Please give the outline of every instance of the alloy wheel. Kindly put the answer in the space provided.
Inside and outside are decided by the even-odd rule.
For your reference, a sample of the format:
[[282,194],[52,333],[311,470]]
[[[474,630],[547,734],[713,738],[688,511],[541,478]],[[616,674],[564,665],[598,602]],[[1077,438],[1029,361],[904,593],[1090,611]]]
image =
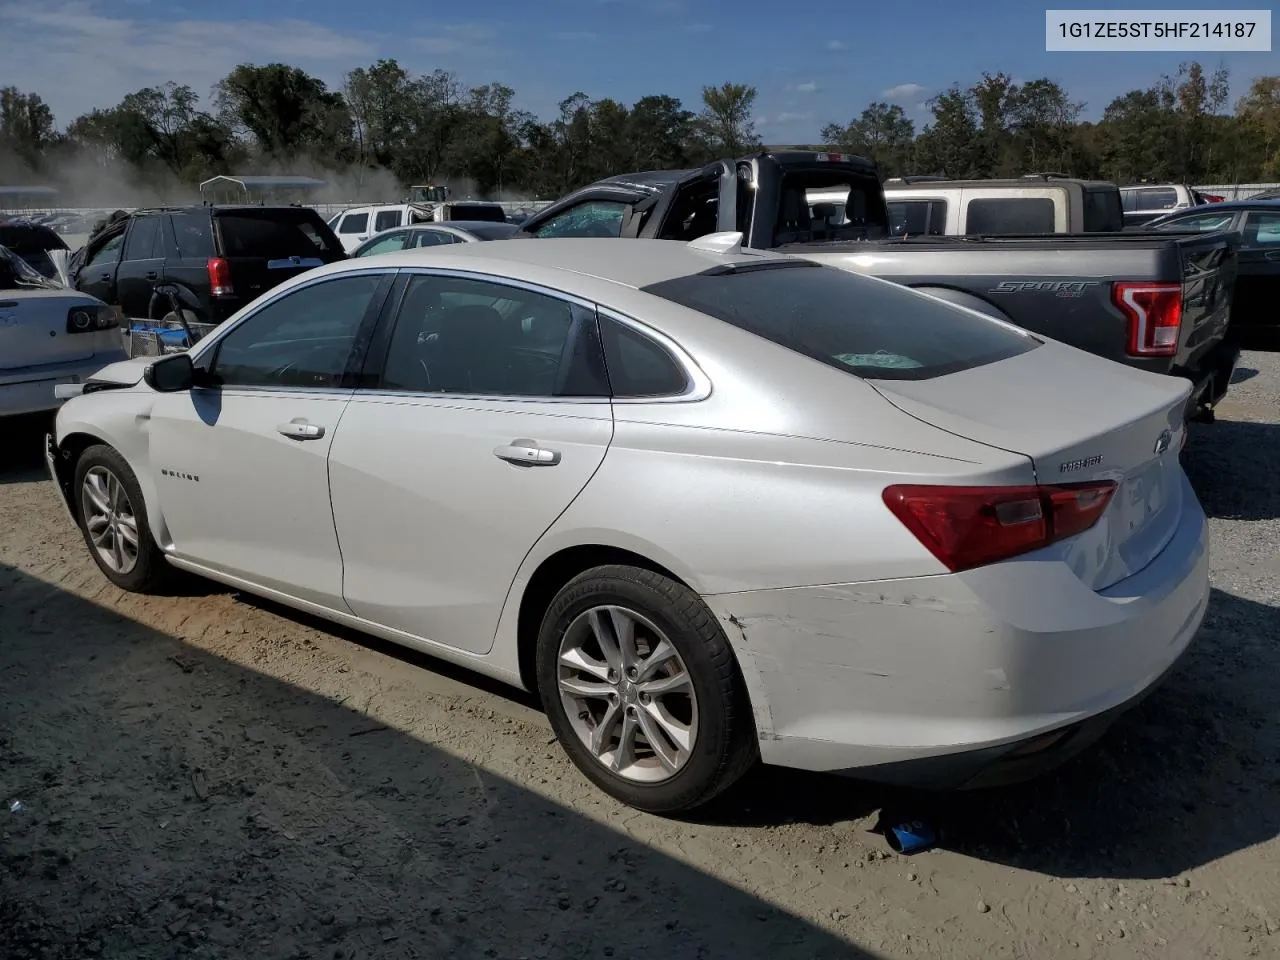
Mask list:
[[618,605],[601,605],[585,611],[571,622],[560,643],[557,674],[560,698],[572,728],[599,764],[619,777],[636,782],[653,783],[669,780],[688,763],[698,735],[698,704],[690,673],[674,645],[652,622],[635,611]]
[[102,563],[112,571],[121,575],[128,575],[137,564],[139,552],[139,534],[137,518],[127,492],[122,482],[112,471],[102,466],[94,466],[85,473],[81,491],[82,516],[92,545]]

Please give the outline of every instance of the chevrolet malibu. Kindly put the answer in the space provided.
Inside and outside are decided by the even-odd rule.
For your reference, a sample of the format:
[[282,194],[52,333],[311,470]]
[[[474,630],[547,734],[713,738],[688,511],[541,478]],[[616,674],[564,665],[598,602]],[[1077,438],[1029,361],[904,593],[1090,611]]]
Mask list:
[[343,261],[293,278],[245,308],[187,353],[115,364],[71,392],[47,444],[51,474],[103,575],[127,591],[154,591],[178,568],[403,644],[538,693],[563,748],[586,776],[619,800],[652,812],[685,811],[720,793],[756,762],[950,789],[1025,779],[1077,753],[1167,674],[1197,632],[1208,598],[1206,520],[1179,462],[1188,385],[1113,363],[899,286],[794,258],[742,250],[739,236],[719,234],[691,242],[560,239],[533,244],[463,244]]

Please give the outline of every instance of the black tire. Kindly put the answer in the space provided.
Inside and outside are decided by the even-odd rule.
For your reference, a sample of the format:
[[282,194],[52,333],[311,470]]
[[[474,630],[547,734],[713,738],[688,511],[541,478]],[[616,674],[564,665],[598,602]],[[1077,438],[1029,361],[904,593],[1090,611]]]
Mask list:
[[[538,685],[543,705],[560,743],[578,768],[604,792],[633,807],[653,813],[679,813],[707,803],[738,780],[758,760],[758,746],[748,696],[731,647],[717,620],[696,593],[678,582],[649,570],[622,565],[608,565],[587,570],[566,584],[552,601],[541,623],[537,646]],[[575,730],[562,701],[558,684],[560,644],[571,624],[584,612],[601,605],[616,605],[636,612],[662,631],[681,657],[697,698],[698,731],[687,762],[673,774],[658,783],[645,783],[619,776],[597,759]]]
[[[96,445],[86,449],[76,463],[72,493],[76,516],[91,556],[105,576],[118,587],[134,593],[157,593],[173,582],[176,571],[167,561],[151,535],[145,502],[135,474],[124,458],[109,445]],[[86,478],[95,469],[110,474],[118,481],[127,499],[129,508],[136,525],[138,542],[136,559],[131,568],[123,572],[112,568],[102,556],[90,533],[86,514],[85,493]]]

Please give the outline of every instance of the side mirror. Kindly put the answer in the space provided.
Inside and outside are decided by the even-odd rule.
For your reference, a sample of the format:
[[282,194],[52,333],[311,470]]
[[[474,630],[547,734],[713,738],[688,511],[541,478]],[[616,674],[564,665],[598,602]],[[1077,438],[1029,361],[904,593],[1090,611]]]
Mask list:
[[195,385],[195,369],[190,356],[184,352],[164,357],[149,365],[144,372],[144,381],[156,392],[179,392],[189,390]]

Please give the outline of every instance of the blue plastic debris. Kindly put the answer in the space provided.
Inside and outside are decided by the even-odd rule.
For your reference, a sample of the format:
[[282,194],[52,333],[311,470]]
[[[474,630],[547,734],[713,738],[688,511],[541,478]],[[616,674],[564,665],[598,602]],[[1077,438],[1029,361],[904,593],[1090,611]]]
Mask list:
[[937,833],[932,824],[921,820],[914,820],[890,825],[884,834],[889,845],[896,853],[911,854],[927,849],[937,844]]

